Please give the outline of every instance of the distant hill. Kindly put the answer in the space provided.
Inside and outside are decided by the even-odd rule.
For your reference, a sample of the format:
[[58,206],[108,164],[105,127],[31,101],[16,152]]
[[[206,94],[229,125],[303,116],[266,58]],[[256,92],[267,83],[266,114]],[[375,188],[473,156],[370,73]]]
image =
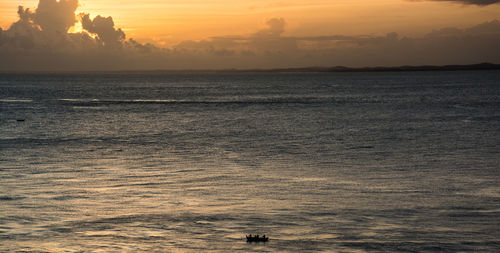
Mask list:
[[463,65],[455,65],[435,66],[431,65],[417,66],[407,66],[385,67],[367,67],[355,68],[342,66],[330,67],[317,67],[295,68],[267,69],[241,70],[224,70],[222,71],[237,72],[386,72],[409,71],[452,71],[475,70],[500,70],[500,64],[484,63],[479,64]]

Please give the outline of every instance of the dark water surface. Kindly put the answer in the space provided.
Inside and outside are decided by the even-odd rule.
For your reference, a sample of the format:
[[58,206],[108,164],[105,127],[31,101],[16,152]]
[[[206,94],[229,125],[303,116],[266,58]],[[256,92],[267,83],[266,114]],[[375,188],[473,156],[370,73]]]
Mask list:
[[[461,72],[418,72],[299,74],[73,75],[0,75],[0,251],[73,252],[197,252],[202,251],[231,252],[317,252],[407,252],[444,251],[499,252],[500,245],[500,71],[465,71]],[[266,244],[246,244],[244,234],[265,234],[272,239]]]

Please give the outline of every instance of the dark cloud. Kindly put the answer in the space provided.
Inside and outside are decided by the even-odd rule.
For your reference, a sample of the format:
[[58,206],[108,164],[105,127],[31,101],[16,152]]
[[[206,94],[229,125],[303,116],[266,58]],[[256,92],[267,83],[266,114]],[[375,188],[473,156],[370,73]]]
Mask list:
[[[488,5],[496,4],[500,3],[500,0],[426,0],[429,1],[433,1],[448,2],[452,2],[464,4],[469,5],[487,6]],[[418,0],[411,0],[414,1],[420,1]]]
[[30,11],[29,8],[25,9],[21,6],[19,6],[18,13],[20,18],[20,22],[37,24],[42,31],[53,32],[66,33],[69,28],[74,25],[76,21],[74,13],[78,5],[78,0],[62,0],[58,1],[54,0],[40,0],[37,8],[35,12]]
[[97,35],[98,40],[107,46],[120,45],[125,38],[125,33],[120,29],[115,29],[114,24],[112,17],[105,18],[100,16],[101,15],[96,16],[93,20],[90,19],[89,14],[80,14],[83,29],[89,32]]

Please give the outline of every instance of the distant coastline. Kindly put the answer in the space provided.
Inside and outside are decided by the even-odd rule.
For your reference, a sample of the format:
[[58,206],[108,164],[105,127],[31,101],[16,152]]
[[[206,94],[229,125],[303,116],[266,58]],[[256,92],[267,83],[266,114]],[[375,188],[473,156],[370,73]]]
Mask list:
[[360,68],[352,67],[339,66],[331,67],[319,67],[297,68],[282,69],[260,70],[263,72],[269,71],[270,72],[389,72],[412,71],[452,71],[475,70],[500,70],[500,64],[486,63],[479,63],[481,64],[458,65],[445,65],[441,66],[429,65],[414,66],[408,65],[403,66],[387,67],[377,66],[379,67],[358,67]]
[[193,73],[324,73],[347,72],[405,72],[428,71],[457,71],[480,70],[500,70],[500,64],[488,63],[478,63],[480,64],[456,65],[425,65],[415,66],[411,65],[397,66],[392,66],[388,67],[384,66],[368,67],[347,67],[343,66],[327,67],[310,67],[294,68],[250,69],[206,69],[164,70],[127,70],[105,71],[0,71],[0,74],[170,74]]

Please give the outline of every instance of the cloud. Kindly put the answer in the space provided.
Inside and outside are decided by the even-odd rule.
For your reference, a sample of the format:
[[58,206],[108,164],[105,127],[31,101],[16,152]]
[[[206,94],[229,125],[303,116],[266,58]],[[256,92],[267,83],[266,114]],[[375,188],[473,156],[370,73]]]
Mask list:
[[[265,21],[265,27],[245,36],[220,36],[197,41],[187,40],[169,48],[161,48],[148,43],[144,44],[126,36],[120,28],[115,27],[112,17],[105,17],[98,15],[92,18],[90,14],[75,14],[78,1],[66,0],[42,0],[34,11],[20,6],[18,10],[19,20],[6,29],[0,29],[0,71],[68,71],[115,70],[188,69],[277,68],[315,66],[333,66],[340,65],[356,67],[369,66],[468,64],[482,62],[500,63],[500,21],[494,20],[463,29],[453,27],[438,29],[420,37],[403,37],[393,32],[382,35],[367,35],[349,36],[335,33],[318,36],[289,36],[286,32],[286,22],[284,18],[273,18]],[[69,27],[80,21],[84,31],[76,33],[68,33]]]
[[78,0],[62,0],[58,1],[54,0],[40,0],[35,14],[33,18],[35,22],[40,26],[42,30],[49,31],[57,32],[66,33],[69,28],[74,25],[76,21],[74,13],[78,5]]
[[[223,36],[201,41],[185,41],[173,48],[175,57],[198,59],[211,59],[211,63],[204,68],[269,68],[344,65],[358,67],[367,66],[420,65],[434,64],[438,65],[451,64],[466,64],[482,62],[500,62],[500,49],[497,45],[500,41],[500,21],[495,20],[464,29],[451,27],[435,30],[424,36],[415,38],[403,37],[394,32],[379,36],[367,35],[352,36],[340,35],[311,36],[305,37],[284,36],[284,25],[272,25],[267,21],[267,27],[248,36]],[[232,54],[218,55],[217,52],[224,49],[230,50]],[[285,20],[274,23],[279,24],[286,24]],[[198,67],[203,65],[201,60],[195,62],[199,63]]]
[[103,18],[99,15],[92,20],[89,18],[89,14],[80,14],[82,26],[85,30],[91,33],[97,34],[99,42],[103,42],[102,43],[107,46],[114,45],[120,45],[125,38],[125,33],[120,29],[114,29],[114,23],[112,17]]
[[[489,5],[496,4],[500,3],[500,0],[426,0],[429,1],[433,1],[448,2],[452,2],[459,3],[467,5],[472,5],[485,6]],[[420,1],[418,0],[411,0],[414,1]]]
[[54,32],[66,33],[70,27],[74,25],[76,21],[74,13],[78,5],[78,0],[62,0],[58,1],[54,0],[40,0],[37,7],[36,12],[33,12],[20,6],[18,12],[20,19],[20,21],[29,23],[29,21],[39,26],[43,31]]
[[[35,10],[19,6],[18,10],[19,20],[11,25],[7,30],[0,29],[0,58],[5,60],[0,61],[0,70],[26,71],[31,70],[108,70],[131,69],[143,69],[154,68],[167,58],[168,49],[162,49],[149,44],[143,44],[131,39],[127,40],[124,32],[120,28],[115,28],[112,17],[97,16],[91,19],[89,14],[74,15],[78,4],[77,0],[41,0]],[[68,33],[69,28],[79,21],[82,23],[83,32],[73,33]]]
[[297,49],[297,39],[290,37],[283,37],[282,35],[285,31],[286,21],[282,18],[273,18],[266,21],[266,27],[248,36],[230,36],[214,37],[208,40],[194,41],[184,41],[173,47],[174,52],[181,52],[186,54],[213,55],[223,56],[246,55],[251,55],[255,56],[259,54],[277,55],[292,51]]
[[285,30],[285,20],[282,18],[274,18],[270,19],[266,22],[267,28],[261,30],[254,35],[258,36],[273,37],[280,36]]

